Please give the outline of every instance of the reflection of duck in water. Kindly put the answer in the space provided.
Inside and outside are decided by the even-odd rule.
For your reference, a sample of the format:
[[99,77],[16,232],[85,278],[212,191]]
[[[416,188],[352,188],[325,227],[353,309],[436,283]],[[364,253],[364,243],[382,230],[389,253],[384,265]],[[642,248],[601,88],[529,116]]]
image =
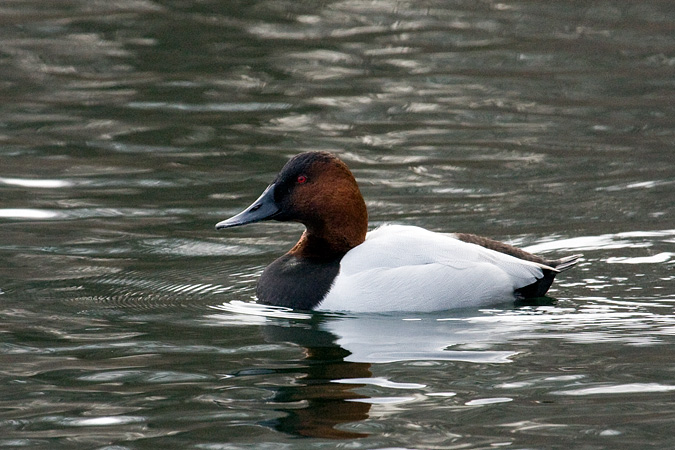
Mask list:
[[[290,317],[278,323],[284,316],[284,309],[234,301],[214,308],[230,314],[213,316],[230,321],[233,313],[238,314],[242,321],[250,323],[250,317],[265,317],[260,329],[267,343],[291,343],[302,350],[302,356],[268,368],[257,367],[238,371],[230,381],[236,384],[246,383],[239,377],[255,377],[249,382],[272,392],[273,396],[265,406],[279,413],[279,417],[260,422],[265,426],[290,435],[338,439],[354,439],[367,436],[368,424],[359,424],[370,418],[371,405],[378,403],[380,395],[374,395],[362,387],[381,386],[374,389],[389,399],[408,398],[429,392],[430,387],[413,383],[400,383],[396,379],[381,378],[381,372],[373,379],[374,363],[393,363],[407,361],[446,361],[489,365],[510,363],[516,352],[491,349],[494,344],[521,338],[523,329],[519,326],[512,328],[481,314],[476,316],[474,311],[457,312],[448,317],[447,313],[417,314],[411,322],[409,314],[360,314],[355,316],[287,313]],[[387,394],[389,389],[396,389],[393,395]]]
[[248,208],[239,214],[216,225],[218,230],[264,220],[293,221],[302,223],[307,227],[298,243],[286,254],[265,268],[257,288],[258,301],[267,304],[303,309],[358,311],[430,311],[489,305],[503,302],[507,299],[541,297],[547,292],[557,274],[573,266],[581,255],[575,255],[555,260],[548,260],[503,243],[469,234],[446,235],[411,226],[391,225],[367,233],[368,220],[365,203],[353,175],[344,163],[332,154],[321,152],[311,152],[298,155],[290,160],[260,197]]
[[368,434],[344,430],[336,427],[342,424],[359,422],[368,418],[371,405],[366,402],[352,401],[368,397],[353,390],[364,385],[347,382],[351,378],[362,379],[371,377],[370,364],[349,362],[343,360],[350,353],[334,343],[335,336],[327,332],[312,328],[265,326],[264,331],[266,339],[275,342],[292,342],[303,346],[306,357],[302,362],[304,367],[300,369],[294,368],[289,370],[293,376],[301,375],[290,385],[277,387],[273,401],[276,409],[284,414],[281,418],[267,421],[264,424],[287,434],[333,439],[354,439],[368,436]]

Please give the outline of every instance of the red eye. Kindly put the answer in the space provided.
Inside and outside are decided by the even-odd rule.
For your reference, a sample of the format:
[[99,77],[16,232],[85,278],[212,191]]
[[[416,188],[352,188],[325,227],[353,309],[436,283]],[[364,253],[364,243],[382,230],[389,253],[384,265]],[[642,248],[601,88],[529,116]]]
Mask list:
[[297,182],[298,184],[302,184],[306,182],[307,181],[307,177],[304,175],[299,175],[297,178]]

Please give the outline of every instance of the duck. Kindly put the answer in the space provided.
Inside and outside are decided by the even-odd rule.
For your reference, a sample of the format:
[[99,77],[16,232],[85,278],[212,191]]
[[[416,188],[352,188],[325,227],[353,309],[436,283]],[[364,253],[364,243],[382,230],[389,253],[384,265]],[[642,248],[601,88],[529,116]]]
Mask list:
[[216,229],[221,230],[262,221],[295,222],[303,224],[305,229],[298,241],[288,252],[275,260],[264,269],[256,287],[257,303],[301,310],[360,312],[430,312],[463,308],[487,307],[510,301],[543,297],[549,289],[556,275],[574,266],[582,255],[577,254],[556,259],[546,259],[500,241],[467,233],[438,233],[414,225],[386,224],[368,232],[368,214],[365,202],[354,175],[345,163],[334,154],[320,150],[297,154],[287,162],[271,183],[253,203],[241,212],[216,224]]

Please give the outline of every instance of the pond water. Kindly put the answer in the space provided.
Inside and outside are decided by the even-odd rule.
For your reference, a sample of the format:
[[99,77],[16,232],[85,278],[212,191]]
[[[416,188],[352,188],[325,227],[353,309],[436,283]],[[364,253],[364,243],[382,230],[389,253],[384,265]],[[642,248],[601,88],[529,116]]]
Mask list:
[[[420,449],[662,449],[675,447],[675,286],[675,10],[670,0],[624,1],[337,1],[333,2],[129,0],[26,0],[0,4],[0,308],[0,447],[40,449],[303,449],[307,448]],[[216,233],[214,224],[242,209],[255,199],[289,157],[307,149],[334,151],[352,167],[367,201],[372,227],[385,223],[415,224],[436,231],[478,233],[550,256],[584,253],[580,265],[560,276],[544,301],[429,314],[315,314],[262,307],[252,303],[256,281],[265,265],[292,246],[303,228],[271,222]]]

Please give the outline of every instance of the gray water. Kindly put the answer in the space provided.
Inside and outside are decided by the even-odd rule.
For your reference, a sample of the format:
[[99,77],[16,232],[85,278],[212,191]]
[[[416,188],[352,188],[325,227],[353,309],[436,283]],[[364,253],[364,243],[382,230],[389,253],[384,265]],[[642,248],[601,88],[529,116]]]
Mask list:
[[[40,449],[303,449],[307,448],[422,449],[674,449],[675,401],[675,270],[675,8],[671,0],[558,2],[394,1],[297,2],[25,0],[0,3],[0,447]],[[212,225],[250,204],[290,156],[305,150],[333,150],[351,166],[366,198],[373,227],[383,223],[416,224],[436,231],[481,233],[550,256],[584,253],[581,264],[558,278],[548,299],[532,304],[426,314],[336,315],[277,310],[251,304],[260,270],[297,241],[301,226],[268,222],[216,233]]]

